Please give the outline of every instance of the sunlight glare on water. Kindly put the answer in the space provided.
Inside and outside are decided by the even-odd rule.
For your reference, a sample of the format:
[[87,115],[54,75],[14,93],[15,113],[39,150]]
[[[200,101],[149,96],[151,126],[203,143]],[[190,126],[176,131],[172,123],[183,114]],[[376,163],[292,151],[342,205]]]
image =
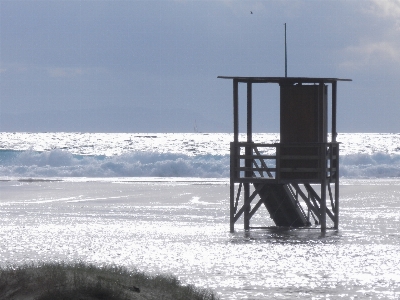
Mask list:
[[[201,184],[194,182],[121,182],[115,181],[95,182],[33,182],[21,184],[12,181],[0,182],[2,193],[0,209],[2,215],[0,234],[2,246],[0,251],[1,265],[41,261],[76,261],[81,260],[98,264],[117,264],[153,273],[170,273],[179,277],[182,282],[213,289],[221,295],[221,299],[258,299],[329,298],[334,299],[365,298],[398,299],[400,295],[400,222],[398,213],[400,205],[400,180],[345,180],[341,190],[341,222],[339,232],[330,230],[323,234],[317,229],[298,230],[276,229],[243,231],[241,221],[237,224],[235,233],[229,233],[228,210],[229,186],[227,182]],[[257,221],[269,226],[272,222],[259,216]]]

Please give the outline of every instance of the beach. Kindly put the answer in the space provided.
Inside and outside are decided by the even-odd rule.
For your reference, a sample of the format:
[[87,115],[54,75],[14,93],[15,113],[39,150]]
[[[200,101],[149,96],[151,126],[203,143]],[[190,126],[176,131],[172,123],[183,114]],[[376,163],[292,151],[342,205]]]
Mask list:
[[[165,178],[106,178],[102,179],[78,178],[65,178],[60,180],[4,180],[0,182],[1,198],[1,244],[0,261],[2,265],[42,261],[88,262],[98,265],[114,264],[155,274],[174,274],[184,283],[212,289],[224,299],[292,299],[296,297],[313,297],[317,299],[328,296],[332,299],[344,297],[395,299],[400,298],[400,232],[400,179],[343,179],[340,192],[341,206],[339,231],[329,230],[323,235],[318,228],[302,230],[288,229],[275,229],[243,231],[241,222],[236,223],[236,233],[229,233],[229,183],[227,179]],[[252,219],[252,225],[274,226],[266,210],[260,210]]]

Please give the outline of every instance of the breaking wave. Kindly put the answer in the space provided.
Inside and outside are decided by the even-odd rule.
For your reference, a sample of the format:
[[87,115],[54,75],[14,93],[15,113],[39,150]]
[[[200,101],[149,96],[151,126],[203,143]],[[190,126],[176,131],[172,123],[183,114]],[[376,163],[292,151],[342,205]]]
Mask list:
[[400,155],[394,154],[390,155],[385,153],[376,153],[371,155],[365,154],[352,154],[340,156],[340,174],[342,177],[355,178],[377,178],[400,177]]
[[64,150],[58,149],[44,152],[30,151],[12,151],[6,150],[0,151],[0,176],[5,177],[195,177],[212,178],[229,177],[229,156],[207,155],[190,156],[179,154],[167,154],[152,152],[133,152],[110,157],[101,155],[99,156],[90,156],[76,155]]
[[[25,151],[5,150],[0,150],[0,177],[34,178],[41,177],[51,178],[56,177],[190,177],[213,178],[229,178],[229,155],[213,155],[209,154],[192,156],[181,154],[149,152],[134,152],[111,156],[100,155],[94,156],[73,154],[66,150],[55,149],[55,150],[41,152],[30,150]],[[377,178],[400,177],[400,155],[394,154],[376,153],[371,155],[365,154],[356,154],[342,155],[340,159],[340,176],[347,178]]]

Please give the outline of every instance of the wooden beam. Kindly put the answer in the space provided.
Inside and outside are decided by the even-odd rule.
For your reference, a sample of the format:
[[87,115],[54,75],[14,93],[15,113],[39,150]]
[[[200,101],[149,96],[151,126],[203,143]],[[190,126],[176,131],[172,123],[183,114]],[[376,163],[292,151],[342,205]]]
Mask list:
[[236,197],[236,201],[234,207],[234,213],[236,213],[237,209],[240,196],[241,190],[243,183],[240,183],[239,186],[238,191]]
[[253,142],[252,139],[252,84],[253,83],[249,82],[247,84],[247,141],[248,143],[252,143]]
[[[322,204],[321,197],[318,196],[318,195],[310,185],[311,184],[305,184],[305,186],[310,193],[313,198],[317,199],[318,203],[319,202],[321,206]],[[334,216],[332,212],[325,206],[325,210],[327,215],[329,216],[332,221],[334,221]],[[320,206],[320,211],[322,212],[321,208]]]
[[264,202],[263,198],[262,200],[261,198],[252,210],[251,209],[250,216],[250,220],[252,217],[259,208]]
[[[266,171],[269,177],[269,178],[273,178],[273,176],[266,164],[264,160],[262,155],[260,155],[260,153],[256,147],[255,146],[254,150],[257,156],[256,156],[261,162],[262,167],[268,170]],[[276,156],[274,156],[272,157],[276,158]],[[268,156],[266,157],[271,157],[269,156]]]
[[318,207],[314,207],[311,202],[310,202],[308,198],[303,192],[298,185],[299,184],[292,184],[292,185],[298,193],[302,198],[306,204],[309,209],[319,218],[319,209]]
[[[259,176],[263,178],[264,176],[262,169],[260,168],[256,160],[253,160],[253,164],[255,169],[257,170],[258,168]],[[254,177],[258,177],[255,175],[257,174],[253,172]]]
[[329,195],[330,200],[331,204],[331,208],[334,213],[335,210],[335,206],[332,193],[329,181],[327,184]]
[[230,143],[230,232],[233,233],[234,231],[234,225],[235,221],[234,218],[236,210],[235,207],[235,180],[236,176],[235,171],[236,173],[235,162],[236,164],[235,152],[236,150],[235,143]]
[[[249,198],[248,197],[249,205],[250,205],[253,200],[257,195],[259,191],[263,188],[264,184],[261,184],[257,186],[257,187]],[[236,222],[238,220],[245,210],[245,205],[243,205],[239,211],[238,211],[234,217],[234,222]]]
[[337,108],[337,81],[333,81],[332,84],[332,139],[331,137],[332,142],[336,142],[337,132],[336,126]]
[[[252,172],[257,171],[263,171],[268,172],[268,170],[272,171],[276,171],[276,168],[269,168],[259,167],[255,167],[249,166],[251,167],[240,167],[236,169],[240,171],[245,171],[249,172],[248,171]],[[253,174],[249,176],[246,176],[247,178],[251,178]]]
[[240,159],[244,159],[248,158],[253,159],[262,159],[275,160],[276,158],[276,156],[274,155],[259,155],[259,151],[258,152],[257,148],[254,148],[254,150],[257,154],[258,153],[257,155],[238,155],[237,157]]
[[234,124],[234,142],[238,142],[239,130],[239,113],[238,94],[238,80],[233,79],[233,104]]
[[338,158],[336,161],[336,165],[335,180],[335,214],[334,227],[337,231],[339,224],[339,146],[338,144],[336,149]]
[[321,226],[321,232],[325,232],[326,230],[326,216],[327,212],[326,201],[326,179],[323,178],[321,185],[321,200],[320,204],[321,216],[320,222]]
[[[247,84],[247,142],[252,144],[252,85],[250,81]],[[244,229],[249,231],[250,223],[250,201],[248,200],[250,196],[250,183],[244,183],[244,197],[245,201],[244,206]],[[245,147],[245,152],[246,156],[252,155],[252,148],[250,145]],[[245,159],[245,168],[251,168],[252,164],[252,159]],[[245,177],[252,177],[252,171],[245,171]]]

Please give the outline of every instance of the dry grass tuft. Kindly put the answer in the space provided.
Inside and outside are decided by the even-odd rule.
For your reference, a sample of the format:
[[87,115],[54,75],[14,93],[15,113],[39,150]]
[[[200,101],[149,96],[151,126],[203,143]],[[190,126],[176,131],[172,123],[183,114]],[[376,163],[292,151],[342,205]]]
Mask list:
[[168,275],[151,276],[139,271],[130,271],[123,267],[111,266],[99,267],[89,264],[79,263],[75,264],[55,263],[42,263],[37,265],[33,264],[0,269],[0,299],[27,300],[95,300],[99,299],[116,300],[141,299],[186,300],[215,300],[219,299],[212,291],[195,287],[191,285],[182,285],[176,277]]

